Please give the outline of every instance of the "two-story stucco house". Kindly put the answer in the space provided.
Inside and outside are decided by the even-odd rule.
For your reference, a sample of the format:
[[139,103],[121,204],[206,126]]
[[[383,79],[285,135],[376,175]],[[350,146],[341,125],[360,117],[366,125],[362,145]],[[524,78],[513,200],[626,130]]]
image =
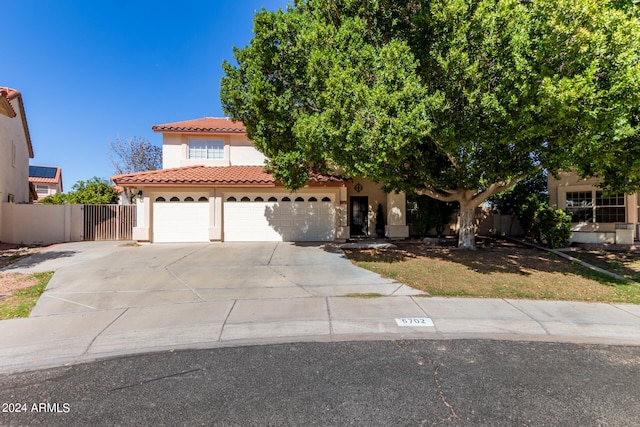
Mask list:
[[639,194],[606,194],[598,187],[596,178],[586,179],[580,178],[575,172],[562,172],[557,179],[549,174],[548,183],[550,206],[565,210],[572,215],[571,242],[584,243],[632,244],[637,237],[637,232],[640,225],[639,220],[639,209],[640,203]]
[[0,203],[28,203],[30,199],[29,182],[29,159],[34,157],[34,154],[21,93],[17,90],[5,87],[0,87]]
[[29,165],[29,182],[34,188],[36,195],[35,202],[48,196],[63,192],[62,177],[61,168],[57,167],[39,166]]
[[152,127],[153,131],[163,134],[163,169],[111,177],[117,186],[134,188],[138,195],[137,225],[132,238],[139,241],[168,242],[250,241],[341,241],[353,236],[375,235],[375,215],[379,203],[385,214],[385,236],[392,238],[408,238],[408,227],[406,223],[406,199],[403,193],[384,193],[379,184],[363,179],[345,180],[337,176],[314,175],[305,188],[292,193],[264,169],[265,158],[247,137],[245,126],[225,118],[202,118]]

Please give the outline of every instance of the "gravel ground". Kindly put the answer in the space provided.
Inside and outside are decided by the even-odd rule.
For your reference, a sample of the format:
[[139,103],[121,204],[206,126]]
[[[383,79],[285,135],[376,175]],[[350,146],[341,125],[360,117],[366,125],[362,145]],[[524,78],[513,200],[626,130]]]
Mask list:
[[[35,253],[43,249],[43,246],[28,246],[4,243],[0,243],[0,269],[24,257]],[[30,276],[17,273],[4,273],[0,272],[0,295],[5,295],[9,294],[14,290],[29,287],[38,284],[38,279],[28,277]]]

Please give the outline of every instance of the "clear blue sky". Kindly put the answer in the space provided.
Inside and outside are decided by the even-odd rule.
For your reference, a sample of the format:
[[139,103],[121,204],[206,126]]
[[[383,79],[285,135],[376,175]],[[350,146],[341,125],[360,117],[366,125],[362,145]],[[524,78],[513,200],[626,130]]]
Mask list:
[[22,94],[35,155],[31,165],[62,166],[64,190],[69,191],[75,182],[96,176],[107,179],[114,173],[109,158],[109,141],[118,138],[143,137],[160,146],[162,136],[151,131],[153,125],[211,116],[223,116],[219,96],[222,60],[233,60],[233,46],[245,47],[251,39],[254,13],[263,7],[270,11],[286,7],[288,0],[184,0],[180,1],[146,0],[1,0],[3,40],[0,85],[18,89]]

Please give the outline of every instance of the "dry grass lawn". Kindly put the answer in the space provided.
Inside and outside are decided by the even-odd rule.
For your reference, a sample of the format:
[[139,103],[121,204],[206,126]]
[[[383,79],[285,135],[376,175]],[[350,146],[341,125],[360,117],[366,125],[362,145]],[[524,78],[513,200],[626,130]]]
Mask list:
[[630,251],[603,251],[584,250],[572,252],[569,254],[574,257],[589,263],[620,275],[626,278],[640,282],[640,252]]
[[529,299],[538,299],[640,303],[640,285],[618,281],[543,251],[493,239],[479,239],[477,251],[463,251],[449,247],[431,247],[418,243],[398,243],[396,249],[345,250],[350,259],[357,265],[426,292],[431,295]]

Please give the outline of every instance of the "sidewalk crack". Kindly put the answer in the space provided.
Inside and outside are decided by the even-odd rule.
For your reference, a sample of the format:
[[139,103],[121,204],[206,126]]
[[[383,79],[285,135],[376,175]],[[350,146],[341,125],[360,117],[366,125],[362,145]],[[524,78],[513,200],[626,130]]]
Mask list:
[[513,304],[508,300],[504,299],[501,300],[505,302],[509,305],[525,315],[539,325],[544,331],[547,335],[551,336],[552,334],[544,325],[544,324],[519,307]]
[[233,303],[226,316],[224,320],[220,329],[220,332],[217,340],[218,342],[222,342],[222,336],[224,332],[228,320],[238,300],[236,299],[237,300],[233,300]]
[[89,350],[93,345],[99,336],[100,336],[118,320],[127,312],[129,311],[129,308],[125,308],[122,312],[100,331],[95,335],[84,351],[80,356],[79,359],[81,359],[86,356]]
[[45,297],[50,298],[61,301],[76,305],[94,310],[98,311],[100,310],[99,308],[84,304],[74,301],[63,298],[50,294],[46,295],[42,295]]
[[619,310],[636,318],[639,318],[640,320],[640,316],[630,311],[626,310],[618,304],[616,303],[609,303],[607,304]]
[[325,297],[325,302],[327,310],[328,319],[329,325],[329,335],[330,337],[334,337],[335,333],[334,332],[333,324],[331,315],[331,311],[329,301],[329,297]]

